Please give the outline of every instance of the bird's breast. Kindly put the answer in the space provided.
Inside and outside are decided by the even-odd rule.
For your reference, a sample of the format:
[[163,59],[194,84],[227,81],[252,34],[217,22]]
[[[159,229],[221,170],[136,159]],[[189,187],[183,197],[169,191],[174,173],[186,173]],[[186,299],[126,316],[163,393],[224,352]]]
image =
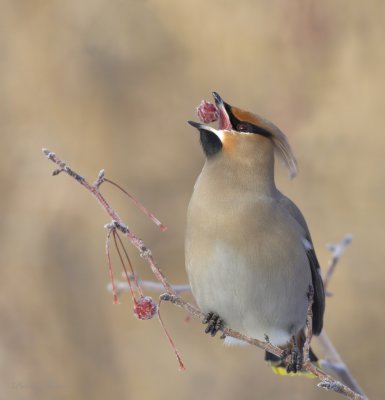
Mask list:
[[219,197],[212,203],[193,196],[189,206],[186,237],[186,267],[195,299],[203,312],[213,311],[218,313],[231,328],[261,339],[267,334],[271,340],[282,343],[283,337],[288,338],[291,330],[299,330],[304,324],[307,306],[306,295],[311,279],[307,258],[301,240],[301,234],[293,225],[274,199],[262,196],[243,196],[236,201]]

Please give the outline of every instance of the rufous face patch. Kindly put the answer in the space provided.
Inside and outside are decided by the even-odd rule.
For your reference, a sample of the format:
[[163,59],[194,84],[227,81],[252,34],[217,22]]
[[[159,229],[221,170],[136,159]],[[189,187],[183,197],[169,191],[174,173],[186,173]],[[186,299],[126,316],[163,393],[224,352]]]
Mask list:
[[238,120],[248,122],[258,127],[265,129],[267,128],[264,120],[258,116],[250,112],[242,110],[242,109],[235,107],[231,107],[231,110],[233,114]]

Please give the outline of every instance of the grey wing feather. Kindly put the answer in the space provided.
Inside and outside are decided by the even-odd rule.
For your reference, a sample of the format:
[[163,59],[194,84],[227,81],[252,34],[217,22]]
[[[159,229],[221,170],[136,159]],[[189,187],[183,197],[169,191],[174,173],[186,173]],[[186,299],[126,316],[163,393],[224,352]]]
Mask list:
[[313,313],[313,332],[316,336],[321,333],[323,325],[323,319],[325,308],[325,295],[322,277],[321,276],[320,266],[313,247],[311,236],[304,217],[298,207],[287,197],[281,194],[279,202],[289,213],[292,217],[302,228],[306,239],[311,245],[307,249],[304,244],[308,259],[311,271],[313,288],[314,290],[313,305],[312,309]]

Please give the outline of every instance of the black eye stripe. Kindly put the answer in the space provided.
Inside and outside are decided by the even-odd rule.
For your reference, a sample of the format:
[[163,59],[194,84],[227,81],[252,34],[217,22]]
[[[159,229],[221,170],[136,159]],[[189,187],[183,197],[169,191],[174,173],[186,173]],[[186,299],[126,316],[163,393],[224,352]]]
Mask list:
[[258,134],[266,137],[270,137],[272,136],[270,132],[253,124],[249,124],[252,129],[253,130],[249,131],[255,134]]
[[232,127],[236,130],[242,132],[242,130],[238,130],[237,126],[240,124],[244,124],[247,126],[247,130],[243,130],[252,133],[261,135],[268,138],[272,136],[272,134],[268,131],[246,121],[242,121],[236,118],[232,112],[231,107],[231,106],[226,103],[224,103],[225,108],[228,114]]

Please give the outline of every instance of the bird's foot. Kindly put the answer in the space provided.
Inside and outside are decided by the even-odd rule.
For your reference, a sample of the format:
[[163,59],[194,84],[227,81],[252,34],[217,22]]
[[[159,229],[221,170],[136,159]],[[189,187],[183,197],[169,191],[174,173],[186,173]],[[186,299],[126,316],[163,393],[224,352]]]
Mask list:
[[224,321],[219,316],[219,315],[213,312],[208,312],[210,313],[207,313],[202,321],[203,324],[207,324],[207,326],[205,329],[205,333],[210,334],[214,337],[218,331],[223,329],[224,325]]
[[301,371],[302,370],[303,362],[303,356],[298,347],[297,340],[294,335],[292,338],[292,346],[290,351],[289,349],[289,354],[291,354],[291,359],[289,363],[287,365],[286,369],[288,373],[296,373]]

